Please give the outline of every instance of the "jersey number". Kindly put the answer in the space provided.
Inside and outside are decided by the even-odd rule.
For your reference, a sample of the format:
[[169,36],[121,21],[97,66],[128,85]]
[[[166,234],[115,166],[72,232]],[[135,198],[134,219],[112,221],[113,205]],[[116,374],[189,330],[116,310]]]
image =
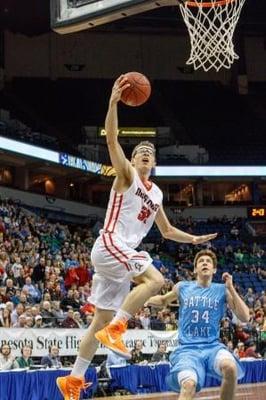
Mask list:
[[192,310],[192,317],[191,322],[194,323],[198,323],[200,318],[206,322],[204,323],[209,323],[209,312],[208,310],[204,311],[202,315],[201,316],[198,310]]
[[151,214],[151,212],[147,207],[143,206],[140,212],[137,217],[138,219],[139,220],[146,224],[147,220]]

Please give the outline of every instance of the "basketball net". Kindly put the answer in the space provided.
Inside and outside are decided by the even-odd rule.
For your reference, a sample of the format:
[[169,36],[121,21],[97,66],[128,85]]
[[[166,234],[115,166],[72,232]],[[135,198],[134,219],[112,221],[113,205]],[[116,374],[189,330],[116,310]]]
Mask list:
[[239,58],[234,50],[233,35],[245,0],[211,0],[207,1],[201,0],[182,0],[179,5],[183,18],[189,32],[191,47],[191,51],[190,56],[186,64],[193,65],[195,70],[203,68],[206,72],[213,68],[218,71],[223,67],[229,69],[235,60]]

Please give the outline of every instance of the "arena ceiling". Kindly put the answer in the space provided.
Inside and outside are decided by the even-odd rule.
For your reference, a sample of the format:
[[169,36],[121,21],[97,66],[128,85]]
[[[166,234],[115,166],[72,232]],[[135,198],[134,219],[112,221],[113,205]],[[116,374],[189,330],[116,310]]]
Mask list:
[[[30,36],[41,34],[50,31],[50,0],[0,0],[0,30],[8,29],[14,32],[18,32]],[[117,21],[111,24],[99,27],[93,29],[102,30],[114,31],[127,30],[142,30],[148,32],[166,30],[172,30],[175,32],[184,31],[184,25],[179,12],[176,7],[166,7],[151,11],[132,17]],[[266,34],[266,0],[247,0],[241,16],[241,26],[243,30],[249,34]]]

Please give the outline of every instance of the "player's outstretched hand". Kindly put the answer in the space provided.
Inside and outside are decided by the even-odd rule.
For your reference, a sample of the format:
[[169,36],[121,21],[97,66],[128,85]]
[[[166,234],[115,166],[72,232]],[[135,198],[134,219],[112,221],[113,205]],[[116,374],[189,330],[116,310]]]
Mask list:
[[207,242],[216,238],[217,237],[217,233],[213,233],[215,234],[211,234],[199,236],[194,236],[192,240],[192,244],[196,245]]
[[124,75],[120,75],[116,80],[114,83],[111,94],[110,101],[111,104],[116,103],[119,101],[120,101],[121,97],[123,91],[130,86],[130,82],[129,84],[127,77]]
[[232,286],[233,288],[233,280],[232,275],[231,275],[227,272],[225,272],[224,274],[223,272],[222,279],[225,283],[226,286],[229,290]]

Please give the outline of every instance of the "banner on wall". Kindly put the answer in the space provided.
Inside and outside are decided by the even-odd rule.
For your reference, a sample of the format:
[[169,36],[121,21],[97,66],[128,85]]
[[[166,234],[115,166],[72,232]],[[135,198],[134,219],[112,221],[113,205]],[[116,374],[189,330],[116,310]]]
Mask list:
[[[28,345],[32,347],[33,351],[32,356],[38,357],[47,355],[49,346],[54,345],[59,347],[61,356],[69,356],[76,355],[78,350],[80,341],[86,331],[85,329],[33,329],[11,328],[0,328],[0,346],[7,343],[11,346],[13,355],[18,356],[20,355],[20,350],[23,346]],[[167,344],[167,351],[172,351],[177,345],[177,331],[162,331],[140,330],[128,330],[124,336],[124,341],[129,350],[133,349],[134,345],[137,340],[142,340],[143,344],[143,353],[150,354],[156,352],[159,343],[163,342]],[[106,347],[100,345],[96,353],[98,355],[103,355],[107,353]]]

